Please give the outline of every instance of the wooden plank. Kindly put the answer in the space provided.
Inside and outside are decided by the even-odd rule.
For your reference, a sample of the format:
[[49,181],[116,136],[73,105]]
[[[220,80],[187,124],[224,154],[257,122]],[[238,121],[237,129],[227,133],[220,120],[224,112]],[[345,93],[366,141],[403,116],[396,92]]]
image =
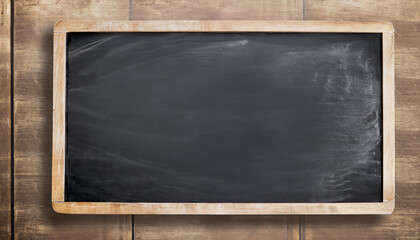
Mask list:
[[131,239],[131,216],[73,216],[61,215],[54,212],[51,206],[51,147],[52,103],[52,60],[53,44],[52,36],[54,23],[62,19],[88,19],[105,20],[109,19],[122,20],[128,19],[128,1],[101,1],[97,0],[89,1],[35,1],[15,0],[15,12],[14,87],[15,94],[14,105],[15,124],[14,128],[15,164],[15,239]]
[[217,0],[210,1],[204,0],[193,0],[173,1],[169,2],[164,0],[132,0],[132,20],[174,20],[178,19],[197,20],[302,20],[303,1],[299,0],[283,0],[271,1],[249,0],[237,0],[233,1]]
[[245,240],[260,239],[299,239],[299,228],[297,223],[298,217],[291,217],[291,219],[285,217],[269,216],[231,216],[229,217],[223,216],[142,216],[142,217],[136,216],[135,221],[135,239],[155,240],[164,239],[175,239],[179,240],[190,239],[200,239],[213,240],[222,239],[241,239]]
[[11,65],[10,50],[11,4],[10,0],[1,0],[0,3],[0,66],[0,190],[0,239],[11,239],[11,87]]
[[305,19],[312,20],[361,21],[383,20],[392,22],[395,28],[395,49],[396,87],[395,91],[396,97],[396,199],[396,208],[393,215],[387,216],[372,216],[368,217],[356,216],[340,216],[306,217],[306,239],[333,239],[337,236],[344,239],[417,239],[420,234],[420,166],[419,162],[420,150],[420,112],[418,108],[420,101],[420,73],[420,48],[418,44],[420,24],[420,6],[416,0],[393,0],[386,3],[370,0],[361,2],[345,1],[338,4],[333,0],[306,0]]
[[410,217],[402,215],[394,215],[386,217],[378,216],[368,216],[364,217],[360,216],[323,216],[306,218],[305,239],[337,239],[337,236],[344,240],[363,239],[367,240],[372,239],[381,239],[385,240],[394,239],[417,239],[419,229],[418,225],[419,217],[414,215]]
[[[220,0],[208,1],[204,0],[194,1],[181,1],[169,2],[161,0],[132,0],[133,4],[132,9],[132,19],[137,20],[163,20],[174,19],[197,20],[301,20],[303,17],[303,1],[299,0],[284,0],[270,1],[248,0],[228,1]],[[242,216],[227,217],[218,219],[218,226],[226,228],[223,234],[219,234],[208,227],[212,221],[212,216],[199,216],[189,217],[190,222],[183,221],[184,216],[173,216],[173,224],[167,224],[164,216],[153,216],[152,220],[146,216],[135,216],[135,226],[134,231],[136,239],[161,239],[162,234],[174,232],[178,232],[178,236],[166,235],[170,239],[198,239],[209,238],[214,235],[219,237],[219,239],[230,239],[224,235],[232,236],[237,233],[236,229],[244,229],[247,235],[242,235],[244,239],[299,239],[299,219],[295,216],[260,216],[258,224],[246,224],[248,217]],[[256,231],[264,227],[265,221],[274,222],[277,230],[272,231],[268,231],[264,238],[261,231]],[[208,231],[201,231],[207,236],[199,235],[194,235],[197,229],[204,229]],[[241,237],[232,237],[232,239],[241,239]],[[179,221],[179,225],[175,223]]]
[[[52,153],[52,159],[53,163],[52,168],[52,201],[64,201],[64,182],[65,166],[64,162],[65,156],[65,91],[66,57],[66,33],[61,32],[59,33],[54,33],[53,39],[54,43],[53,62],[54,73],[53,80],[53,141],[54,147]],[[56,89],[62,89],[62,91],[56,91]]]
[[170,215],[277,215],[281,214],[288,215],[308,214],[306,215],[327,214],[335,215],[340,214],[390,214],[394,208],[394,201],[380,202],[356,203],[123,203],[101,202],[69,202],[53,201],[53,207],[56,212],[70,214],[138,214],[155,215],[159,214]]
[[[139,31],[150,32],[339,32],[337,33],[346,32],[350,33],[354,32],[361,33],[365,32],[370,33],[393,33],[394,31],[392,24],[385,22],[342,22],[320,21],[264,21],[258,20],[253,21],[225,20],[178,20],[174,21],[168,20],[158,20],[148,21],[144,20],[142,21],[63,21],[59,22],[55,25],[54,32],[58,33],[61,32],[135,32]],[[391,51],[393,46],[389,45],[387,50]]]
[[394,32],[391,33],[387,32],[382,34],[383,55],[382,84],[382,99],[383,129],[383,201],[394,201],[395,197],[395,106],[394,85],[395,81],[394,76]]

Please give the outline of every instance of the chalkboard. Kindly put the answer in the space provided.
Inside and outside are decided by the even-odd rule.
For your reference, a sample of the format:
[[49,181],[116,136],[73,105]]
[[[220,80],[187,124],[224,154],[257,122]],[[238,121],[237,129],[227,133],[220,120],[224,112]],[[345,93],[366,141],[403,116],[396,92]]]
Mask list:
[[382,202],[381,71],[381,34],[269,33],[69,33],[67,40],[67,69],[66,200],[85,202],[242,202],[274,203],[281,202]]
[[[387,30],[354,32],[338,31],[308,31],[307,25],[299,32],[270,31],[228,31],[216,22],[198,25],[193,21],[193,29],[214,24],[213,31],[145,31],[146,25],[127,25],[127,29],[143,29],[139,31],[114,31],[115,24],[82,25],[81,31],[69,31],[79,26],[72,23],[64,30],[56,31],[56,39],[55,68],[64,78],[56,77],[54,88],[60,90],[54,97],[54,123],[55,129],[53,159],[62,159],[59,165],[53,163],[53,200],[57,203],[69,203],[62,212],[73,212],[66,207],[76,209],[77,203],[85,204],[81,213],[177,213],[184,214],[249,213],[262,206],[261,213],[319,213],[392,212],[394,201],[389,197],[393,192],[392,163],[393,151],[393,95],[390,91],[393,81],[389,83],[393,60],[384,49],[391,46],[389,25],[379,25]],[[132,205],[119,205],[145,203],[134,212]],[[357,205],[335,205],[334,204],[366,204],[357,211]],[[230,27],[236,30],[245,28],[247,24],[241,23],[240,27]],[[340,24],[341,29],[347,30],[347,24]],[[278,211],[273,206],[288,207]]]

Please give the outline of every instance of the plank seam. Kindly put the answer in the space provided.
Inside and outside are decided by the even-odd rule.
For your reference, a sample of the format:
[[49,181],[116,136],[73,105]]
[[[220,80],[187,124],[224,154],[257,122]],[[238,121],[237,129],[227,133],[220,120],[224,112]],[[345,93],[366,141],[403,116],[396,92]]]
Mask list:
[[300,215],[299,218],[299,240],[305,240],[305,215]]
[[302,12],[303,16],[303,20],[305,20],[305,16],[306,4],[306,0],[303,0],[303,7]]
[[132,216],[132,220],[131,218],[132,222],[132,240],[136,239],[135,238],[135,234],[134,229],[135,225],[134,222],[135,218],[133,214]]
[[10,227],[10,236],[12,240],[16,239],[15,238],[14,229],[14,0],[11,0],[10,3],[10,104],[10,122],[11,120],[10,127],[11,125],[10,133],[11,139],[10,137],[11,150],[10,148],[11,166],[10,170],[11,198],[11,207],[10,212],[11,210],[10,222],[11,220]]
[[129,0],[129,20],[132,20],[132,0]]

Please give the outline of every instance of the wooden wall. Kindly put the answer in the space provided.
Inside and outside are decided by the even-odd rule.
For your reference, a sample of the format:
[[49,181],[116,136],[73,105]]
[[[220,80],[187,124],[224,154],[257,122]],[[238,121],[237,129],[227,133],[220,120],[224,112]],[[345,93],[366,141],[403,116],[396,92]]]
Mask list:
[[[416,239],[420,239],[420,2],[416,0],[390,0],[386,1],[368,0],[190,0],[24,0],[0,0],[0,190],[0,239],[133,239],[225,239]],[[52,30],[54,23],[61,19],[96,20],[193,19],[227,20],[231,19],[254,20],[336,20],[367,21],[386,20],[394,23],[396,34],[396,209],[393,215],[387,216],[134,216],[88,216],[62,215],[54,213],[50,205],[51,159],[52,53]]]

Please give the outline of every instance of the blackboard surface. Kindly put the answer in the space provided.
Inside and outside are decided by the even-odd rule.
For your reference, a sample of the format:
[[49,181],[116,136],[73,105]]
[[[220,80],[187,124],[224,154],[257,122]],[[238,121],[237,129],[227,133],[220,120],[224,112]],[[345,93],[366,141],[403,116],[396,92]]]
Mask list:
[[369,202],[382,202],[381,34],[293,33],[68,33],[67,48],[65,197],[65,201],[88,202],[221,202],[254,203]]

